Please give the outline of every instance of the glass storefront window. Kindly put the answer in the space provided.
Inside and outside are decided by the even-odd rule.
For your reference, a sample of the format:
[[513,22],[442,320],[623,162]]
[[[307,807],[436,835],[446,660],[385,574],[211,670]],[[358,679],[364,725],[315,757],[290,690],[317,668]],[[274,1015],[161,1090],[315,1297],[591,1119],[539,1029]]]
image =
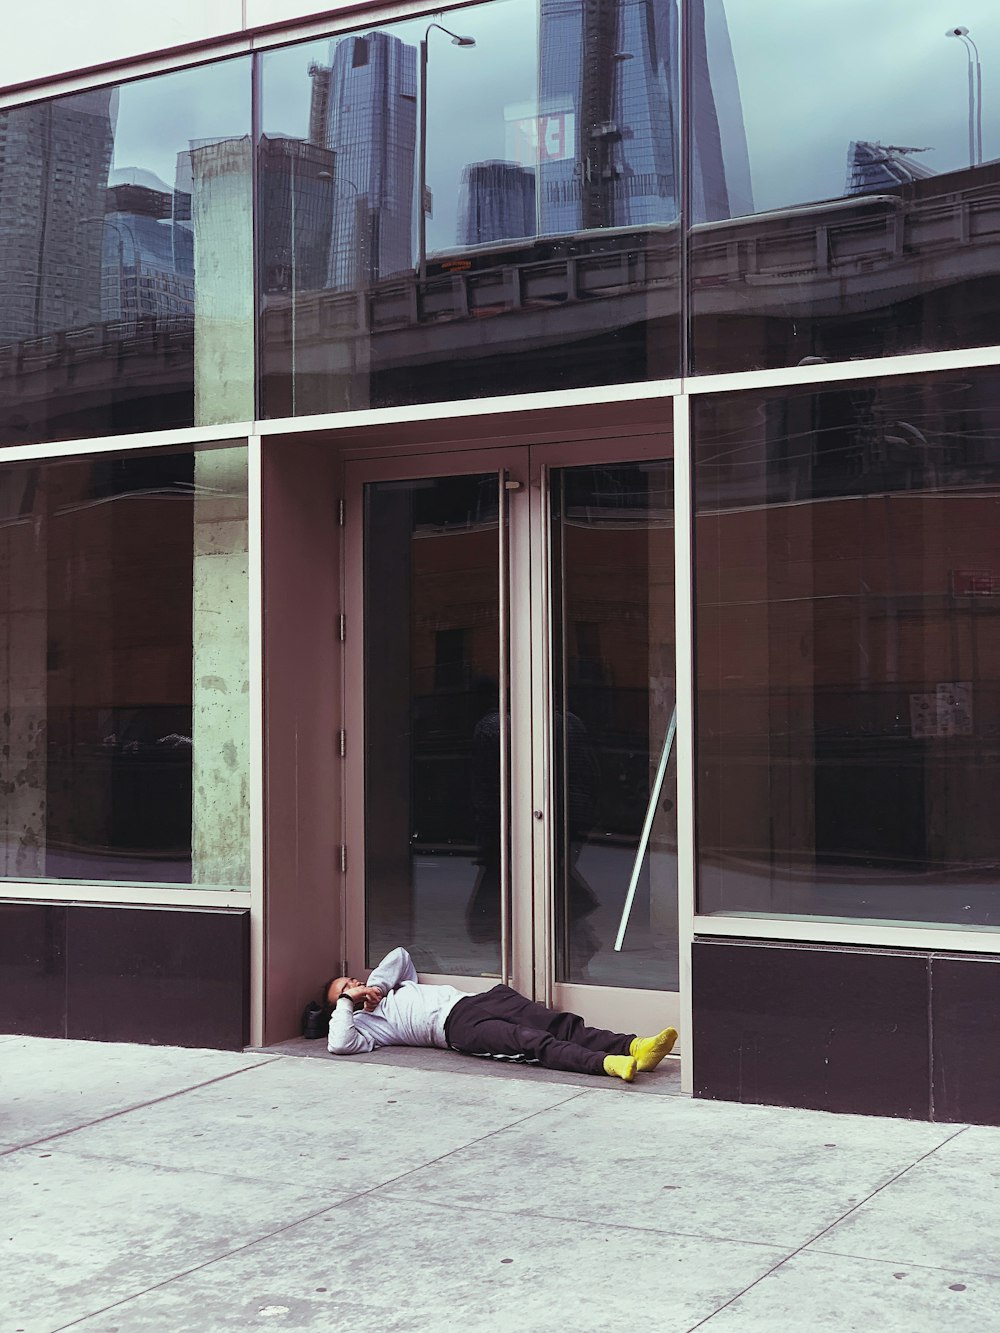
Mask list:
[[1000,13],[992,0],[968,0],[958,14],[950,0],[815,0],[808,5],[772,0],[764,13],[758,0],[692,0],[692,138],[696,146],[720,138],[727,190],[693,184],[690,255],[693,369],[710,373],[995,344],[1000,307],[996,199],[1000,174],[996,71],[1000,64]]
[[698,907],[701,913],[749,913],[1000,927],[1000,848],[995,827],[1000,775],[1000,376],[992,371],[914,380],[873,380],[819,392],[758,393],[697,399],[695,413]]
[[563,0],[497,0],[443,14],[440,23],[422,18],[266,53],[262,57],[262,138],[259,144],[262,414],[273,417],[643,380],[676,375],[679,355],[678,251],[677,0],[623,0],[594,10]]
[[249,420],[253,415],[253,314],[249,57],[0,110],[0,445]]
[[248,768],[249,706],[247,515],[247,451],[242,445],[184,453],[160,451],[0,466],[0,648],[4,663],[0,717],[0,879],[73,880],[239,887],[249,884]]

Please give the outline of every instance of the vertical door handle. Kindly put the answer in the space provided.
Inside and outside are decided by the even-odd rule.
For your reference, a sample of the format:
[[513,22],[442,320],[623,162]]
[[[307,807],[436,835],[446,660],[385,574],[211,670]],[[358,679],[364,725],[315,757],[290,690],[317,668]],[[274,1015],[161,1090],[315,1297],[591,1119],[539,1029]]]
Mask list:
[[502,984],[509,985],[511,965],[510,814],[509,620],[509,489],[516,489],[519,483],[512,483],[507,470],[501,469],[498,474],[499,518],[498,551],[499,700],[500,764],[499,778],[500,790],[499,816],[500,860],[500,963]]

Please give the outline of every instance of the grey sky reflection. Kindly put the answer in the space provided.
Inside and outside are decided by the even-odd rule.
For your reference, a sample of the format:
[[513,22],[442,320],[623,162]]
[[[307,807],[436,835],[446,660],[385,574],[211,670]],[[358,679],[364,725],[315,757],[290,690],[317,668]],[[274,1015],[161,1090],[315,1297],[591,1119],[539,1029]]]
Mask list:
[[1000,155],[996,121],[1000,83],[1000,8],[994,0],[811,0],[806,4],[772,0],[725,0],[741,91],[757,210],[843,195],[848,144],[857,138],[932,149],[919,158],[936,172],[968,167],[968,106],[967,61],[962,43],[945,38],[946,29],[959,23],[968,27],[979,48],[983,67],[983,160]]
[[112,170],[136,166],[153,172],[170,187],[174,186],[177,153],[188,148],[192,139],[244,136],[251,132],[250,92],[251,88],[250,60],[247,56],[121,85]]

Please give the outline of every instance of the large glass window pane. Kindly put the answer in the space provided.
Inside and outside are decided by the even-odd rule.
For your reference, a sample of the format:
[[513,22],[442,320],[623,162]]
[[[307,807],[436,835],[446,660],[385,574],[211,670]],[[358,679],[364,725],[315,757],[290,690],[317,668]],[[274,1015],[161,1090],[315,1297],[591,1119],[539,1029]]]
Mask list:
[[1000,12],[993,0],[970,0],[957,10],[949,0],[813,0],[807,4],[768,0],[691,0],[693,140],[699,146],[728,138],[727,193],[694,180],[691,252],[694,370],[716,372],[878,356],[996,343],[1000,298],[996,201],[1000,152],[996,73],[1000,67]]
[[678,983],[676,817],[673,462],[655,461],[558,469],[551,476],[551,498],[554,709],[551,718],[555,805],[555,967],[558,981],[676,990]]
[[675,375],[678,368],[677,0],[497,0],[443,14],[441,24],[423,18],[266,53],[262,58],[263,137],[259,146],[264,413],[271,417],[639,380]]
[[249,716],[246,447],[234,446],[189,453],[160,452],[11,465],[0,468],[0,649],[4,665],[0,687],[0,877],[18,880],[75,880],[239,886],[248,885],[249,811],[247,796]]
[[253,415],[252,238],[250,199],[250,64],[242,58],[0,111],[0,443],[84,437],[250,419]]
[[996,817],[1000,788],[1000,378],[992,371],[953,377],[863,382],[822,392],[766,393],[700,399],[695,410],[697,621],[697,795],[700,911],[936,922],[968,927],[1000,927],[1000,847]]

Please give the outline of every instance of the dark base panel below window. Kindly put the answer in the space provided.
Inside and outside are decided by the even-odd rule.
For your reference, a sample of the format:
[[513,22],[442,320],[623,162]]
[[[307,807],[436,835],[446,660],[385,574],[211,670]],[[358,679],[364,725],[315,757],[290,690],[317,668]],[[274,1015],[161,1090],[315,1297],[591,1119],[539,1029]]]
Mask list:
[[701,938],[693,944],[694,1093],[701,1098],[949,1122],[1000,1124],[1000,1065],[991,1055],[1000,1036],[1000,957]]
[[10,902],[0,904],[0,1031],[26,1035],[240,1050],[249,1043],[249,911],[237,909],[153,908]]

